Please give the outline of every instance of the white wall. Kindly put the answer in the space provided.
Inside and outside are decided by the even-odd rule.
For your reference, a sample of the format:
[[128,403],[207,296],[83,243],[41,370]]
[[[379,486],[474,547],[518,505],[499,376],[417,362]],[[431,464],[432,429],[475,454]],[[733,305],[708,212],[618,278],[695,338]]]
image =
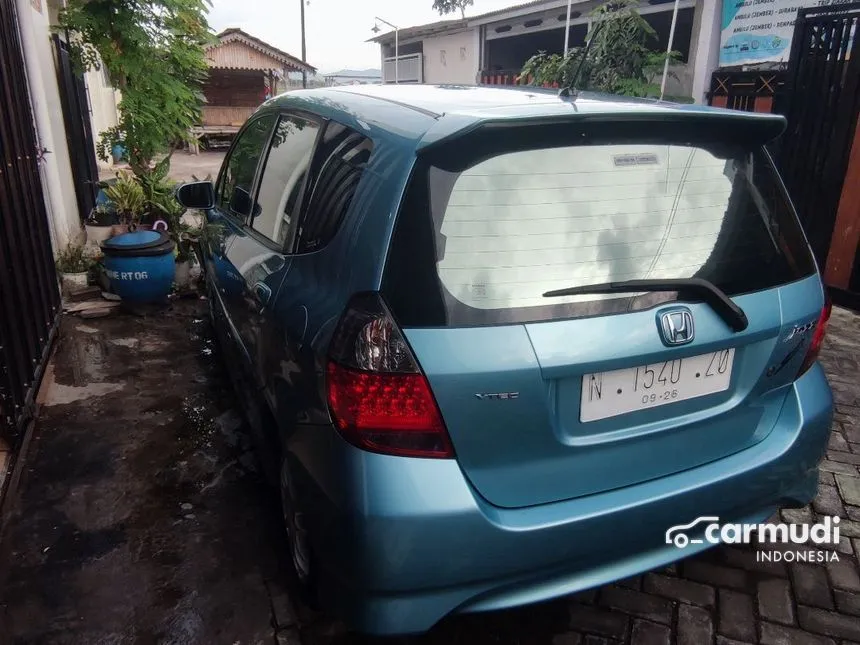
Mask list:
[[79,216],[66,136],[57,77],[46,2],[33,3],[29,0],[16,0],[20,32],[39,145],[49,151],[41,165],[41,174],[47,210],[49,215],[54,248],[62,248],[71,240],[81,234],[81,222]]
[[711,75],[718,65],[719,61],[719,54],[721,19],[721,3],[705,0],[701,0],[696,4],[690,55],[690,66],[692,66],[692,96],[696,103],[707,103],[706,93],[710,91]]
[[476,27],[468,31],[428,38],[423,41],[424,65],[424,82],[432,84],[468,84],[472,85],[476,83],[479,69],[478,52],[478,31]]
[[[117,105],[121,94],[108,84],[104,72],[92,70],[85,73],[85,80],[88,96],[93,139],[96,144],[102,132],[117,125],[118,121]],[[98,166],[108,168],[112,166],[111,160],[106,162],[97,157]]]

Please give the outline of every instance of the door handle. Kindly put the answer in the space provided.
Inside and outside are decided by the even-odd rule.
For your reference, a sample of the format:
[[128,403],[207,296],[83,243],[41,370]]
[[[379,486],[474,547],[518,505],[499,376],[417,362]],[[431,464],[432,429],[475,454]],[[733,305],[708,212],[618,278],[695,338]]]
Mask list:
[[271,298],[272,292],[268,286],[262,282],[256,282],[251,290],[261,306],[260,314],[269,302]]

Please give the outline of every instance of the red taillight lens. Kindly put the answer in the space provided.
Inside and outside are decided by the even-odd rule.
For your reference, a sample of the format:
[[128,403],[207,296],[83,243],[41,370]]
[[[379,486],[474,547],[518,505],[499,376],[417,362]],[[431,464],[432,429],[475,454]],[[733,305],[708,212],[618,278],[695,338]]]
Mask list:
[[826,333],[827,324],[830,318],[832,310],[832,304],[828,296],[815,327],[810,346],[799,371],[798,376],[802,375],[813,365],[817,358],[821,349]]
[[341,320],[331,342],[326,385],[329,408],[336,427],[345,439],[362,449],[392,455],[438,458],[453,458],[453,450],[445,427],[428,382],[396,324],[377,294],[364,294],[353,299]]
[[453,456],[447,433],[424,374],[384,374],[354,370],[330,361],[328,368],[328,402],[337,427],[344,437],[358,447],[375,452],[406,456],[448,458]]

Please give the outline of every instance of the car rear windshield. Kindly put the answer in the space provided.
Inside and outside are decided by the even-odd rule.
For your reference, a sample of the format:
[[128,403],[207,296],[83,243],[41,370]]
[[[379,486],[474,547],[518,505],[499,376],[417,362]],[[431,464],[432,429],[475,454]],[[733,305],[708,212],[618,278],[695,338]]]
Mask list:
[[815,273],[814,263],[796,217],[772,163],[760,144],[633,141],[600,140],[574,145],[519,146],[506,152],[498,143],[474,149],[474,158],[464,161],[465,144],[417,161],[394,231],[382,289],[399,323],[409,326],[464,326],[552,320],[608,314],[647,308],[679,298],[676,293],[589,295],[545,299],[546,291],[617,281],[697,277],[709,280],[731,296],[775,287]]

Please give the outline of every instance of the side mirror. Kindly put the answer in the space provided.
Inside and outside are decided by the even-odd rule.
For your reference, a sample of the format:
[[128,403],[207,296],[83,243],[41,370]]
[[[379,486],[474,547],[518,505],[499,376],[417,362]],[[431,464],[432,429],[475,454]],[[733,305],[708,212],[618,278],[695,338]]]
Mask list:
[[175,197],[180,204],[188,209],[207,210],[213,208],[215,204],[215,192],[212,182],[208,181],[199,181],[182,184],[176,191]]

